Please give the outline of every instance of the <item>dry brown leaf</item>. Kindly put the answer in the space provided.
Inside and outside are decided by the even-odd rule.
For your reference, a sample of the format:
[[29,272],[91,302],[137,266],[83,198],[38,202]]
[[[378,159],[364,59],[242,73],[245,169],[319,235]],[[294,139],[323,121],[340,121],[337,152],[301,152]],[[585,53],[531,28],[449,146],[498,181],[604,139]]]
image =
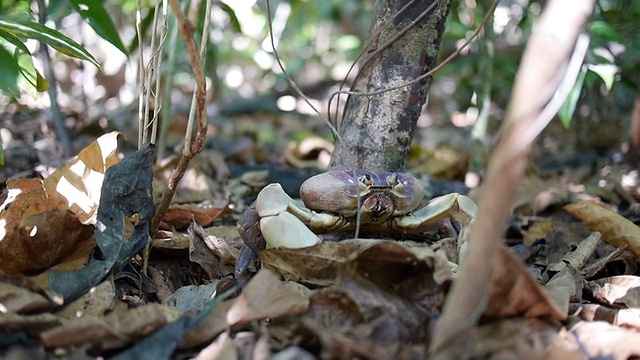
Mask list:
[[224,301],[217,305],[206,319],[198,323],[195,329],[186,331],[182,343],[178,345],[180,349],[185,349],[200,345],[209,342],[222,332],[229,328],[226,318],[229,310],[234,305],[235,299],[234,300]]
[[[6,226],[4,237],[0,243],[0,268],[10,274],[17,274],[47,269],[71,254],[79,241],[90,239],[94,226],[82,225],[73,213],[68,210],[48,210],[34,215],[23,215],[20,223],[13,222],[14,227]],[[0,218],[5,219],[11,217],[15,218],[16,212],[10,210],[0,213]],[[10,208],[18,210],[15,206]]]
[[63,298],[58,294],[52,291],[47,290],[31,278],[23,275],[9,275],[0,270],[0,309],[0,313],[7,313],[16,312],[16,313],[40,311],[63,305]]
[[0,282],[0,313],[24,313],[47,310],[57,306],[51,300],[41,294],[36,293],[15,285],[3,282]]
[[600,321],[592,322],[587,322],[581,321],[571,328],[571,332],[578,342],[583,352],[584,358],[591,359],[630,359],[640,357],[640,333],[635,329],[627,329]]
[[309,306],[309,298],[298,293],[290,290],[270,271],[263,269],[256,274],[247,285],[227,313],[227,322],[231,325],[241,325],[267,318],[277,318],[282,316],[286,316],[290,317],[304,314],[307,310]]
[[192,358],[194,360],[225,359],[238,359],[238,351],[235,344],[233,340],[228,333],[223,333],[218,336],[218,338],[209,345],[200,351],[197,355]]
[[62,326],[46,331],[40,336],[45,347],[49,348],[86,345],[90,345],[103,350],[120,348],[146,336],[177,318],[179,314],[175,309],[159,304],[150,304],[122,311],[115,311],[104,317],[89,317],[68,321]]
[[109,310],[113,308],[115,304],[116,294],[115,284],[109,279],[96,286],[91,290],[69,304],[67,304],[57,312],[56,310],[56,314],[60,319],[72,320],[84,317],[98,317],[103,315]]
[[191,224],[194,218],[195,222],[201,226],[206,226],[221,215],[227,210],[226,206],[221,208],[210,205],[195,204],[186,204],[182,205],[172,204],[163,218],[162,221],[167,224],[178,230],[185,229]]
[[63,167],[53,173],[44,180],[44,187],[49,194],[56,193],[64,198],[66,204],[65,208],[69,208],[80,220],[84,224],[95,224],[104,174],[109,167],[120,161],[116,153],[117,147],[117,139],[121,132],[112,132],[103,135],[83,149]]
[[531,246],[534,242],[538,240],[547,238],[549,233],[553,230],[554,224],[552,221],[545,220],[547,221],[537,221],[532,224],[527,230],[523,232],[523,244],[527,246]]
[[523,265],[509,250],[502,246],[492,274],[491,294],[483,316],[491,318],[517,316],[522,316],[530,318],[538,317],[545,317],[562,321],[568,316],[563,310],[567,305],[553,303],[542,288]]
[[0,316],[0,336],[4,336],[17,333],[24,332],[33,337],[39,336],[42,332],[60,325],[61,323],[57,316],[49,313],[44,313],[36,315],[20,315],[13,313],[7,313]]
[[618,247],[626,245],[635,253],[637,257],[640,257],[640,230],[637,225],[625,218],[601,205],[593,201],[583,201],[578,203],[566,205],[564,209],[572,215],[586,224],[593,230],[601,233],[603,239],[612,245]]
[[[188,228],[189,243],[189,257],[190,261],[197,263],[206,271],[210,279],[217,279],[222,278],[229,274],[233,273],[234,269],[235,259],[230,252],[216,252],[211,249],[210,243],[215,243],[213,236],[207,234],[203,228],[195,222]],[[224,244],[223,239],[217,239]]]
[[625,306],[629,308],[633,308],[640,309],[640,277],[629,275],[620,275],[596,280],[589,283],[592,293],[595,299],[606,305],[617,306]]
[[[295,249],[285,248],[272,248],[261,251],[259,255],[264,267],[274,272],[287,280],[300,281],[310,284],[325,286],[335,283],[338,266],[345,263],[363,244],[349,242],[323,242],[311,247]],[[366,242],[364,244],[370,246],[374,242]]]
[[[0,208],[0,224],[4,223],[4,232],[0,244],[0,268],[12,274],[44,270],[59,262],[73,252],[79,241],[88,240],[94,226],[85,225],[95,222],[104,173],[108,167],[119,161],[115,154],[118,133],[114,132],[101,137],[85,148],[62,168],[56,171],[43,181],[38,179],[7,180],[8,197]],[[84,253],[74,255],[76,259],[87,258],[93,246],[82,246]]]
[[624,309],[612,308],[597,304],[572,304],[569,310],[573,313],[576,313],[579,318],[588,322],[599,321],[605,321],[613,325],[622,326],[630,328],[640,328],[640,309]]

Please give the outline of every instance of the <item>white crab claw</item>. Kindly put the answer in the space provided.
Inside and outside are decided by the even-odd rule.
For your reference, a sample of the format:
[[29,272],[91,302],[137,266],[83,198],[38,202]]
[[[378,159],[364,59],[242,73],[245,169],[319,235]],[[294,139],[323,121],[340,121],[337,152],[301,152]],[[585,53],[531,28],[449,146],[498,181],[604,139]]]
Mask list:
[[297,218],[293,215],[285,211],[273,216],[269,216],[261,219],[260,225],[262,233],[268,247],[302,248],[312,246],[316,244],[320,241],[318,237]]
[[273,216],[285,212],[289,204],[293,202],[293,199],[286,194],[279,183],[272,183],[263,188],[257,196],[256,205],[256,209],[261,217]]
[[274,183],[265,187],[258,195],[256,209],[261,218],[260,223],[261,231],[268,247],[302,248],[312,246],[316,244],[321,240],[301,221],[298,218],[287,211],[288,207],[295,202],[285,193],[280,184]]

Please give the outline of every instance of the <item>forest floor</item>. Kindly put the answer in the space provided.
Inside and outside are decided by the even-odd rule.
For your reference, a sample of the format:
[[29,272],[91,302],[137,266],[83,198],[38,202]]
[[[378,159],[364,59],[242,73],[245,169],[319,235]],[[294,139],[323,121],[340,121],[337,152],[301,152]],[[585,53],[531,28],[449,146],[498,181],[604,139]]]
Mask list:
[[[0,244],[0,358],[84,358],[107,357],[139,359],[186,358],[294,359],[315,358],[423,359],[429,356],[429,340],[458,268],[458,239],[441,232],[411,236],[381,234],[375,238],[328,241],[303,249],[270,248],[262,252],[254,275],[242,289],[230,287],[236,282],[234,271],[242,243],[236,227],[241,216],[266,184],[278,182],[291,197],[298,198],[301,182],[326,168],[332,148],[330,134],[323,121],[293,113],[270,111],[220,113],[210,119],[206,147],[192,162],[153,241],[147,265],[138,249],[153,203],[159,203],[179,154],[185,119],[177,117],[165,137],[168,151],[154,163],[152,178],[144,175],[148,152],[134,158],[136,131],[128,122],[68,119],[76,159],[63,158],[46,113],[11,105],[0,115],[5,164],[0,173],[4,192],[0,218],[5,226]],[[598,358],[621,359],[640,358],[640,280],[638,269],[640,243],[637,170],[626,163],[619,149],[623,138],[603,139],[601,129],[578,133],[554,123],[539,141],[512,208],[513,214],[505,228],[505,259],[520,259],[503,267],[494,285],[501,293],[492,295],[479,324],[462,324],[460,337],[451,342],[465,358]],[[453,192],[466,193],[474,199],[479,191],[464,186],[469,162],[469,127],[456,127],[446,122],[419,127],[406,170],[424,182],[428,198]],[[122,156],[138,161],[123,165],[118,175],[103,176]],[[123,132],[128,140],[116,140],[115,130]],[[115,213],[105,216],[112,205]]]

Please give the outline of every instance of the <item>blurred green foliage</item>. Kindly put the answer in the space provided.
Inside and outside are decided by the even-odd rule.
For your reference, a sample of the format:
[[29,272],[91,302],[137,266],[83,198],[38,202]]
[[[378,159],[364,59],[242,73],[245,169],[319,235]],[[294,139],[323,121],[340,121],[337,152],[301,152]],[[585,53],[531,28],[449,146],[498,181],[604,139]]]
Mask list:
[[[358,55],[368,35],[374,0],[352,1],[272,0],[271,5],[274,42],[283,64],[298,86],[319,100],[326,100],[326,93],[334,90]],[[244,1],[222,0],[215,3],[209,34],[205,72],[212,92],[210,101],[222,104],[241,104],[246,107],[274,109],[273,98],[293,94],[275,62],[271,44],[265,1]],[[492,26],[492,35],[479,37],[457,58],[434,75],[430,95],[429,108],[437,119],[446,120],[454,113],[480,107],[478,96],[486,83],[491,82],[490,97],[494,124],[506,106],[522,52],[546,1],[512,0],[500,2],[488,26]],[[580,106],[589,106],[584,93],[610,91],[627,100],[639,84],[640,40],[638,36],[640,12],[640,2],[633,0],[600,0],[587,29],[591,36],[591,43],[582,73],[560,117],[568,126]],[[68,0],[51,2],[48,12],[55,25],[72,14],[79,14],[104,39],[134,59],[140,52],[135,27],[136,2],[127,0]],[[453,52],[478,28],[491,1],[487,0],[454,0],[440,50],[442,59]],[[165,61],[161,70],[174,90],[188,93],[193,90],[192,72],[183,42],[177,37],[176,21],[169,15],[169,30],[163,55],[171,61]],[[201,39],[204,1],[185,1],[180,3],[196,29],[196,41]],[[142,4],[142,44],[149,44],[156,1],[144,0]],[[10,10],[28,12],[32,2],[24,0],[0,0],[0,14]],[[15,71],[15,66],[7,62],[7,49],[0,54],[1,71]],[[491,42],[495,56],[489,59],[480,51],[482,42]],[[486,65],[491,67],[491,77],[487,78]],[[243,103],[237,99],[260,99]],[[90,51],[97,44],[85,44]]]

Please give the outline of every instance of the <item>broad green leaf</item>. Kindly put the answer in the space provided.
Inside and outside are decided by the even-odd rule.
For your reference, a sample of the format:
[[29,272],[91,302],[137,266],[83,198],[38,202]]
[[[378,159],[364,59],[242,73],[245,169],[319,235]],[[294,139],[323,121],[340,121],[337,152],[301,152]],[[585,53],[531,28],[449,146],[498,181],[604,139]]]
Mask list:
[[18,63],[20,70],[20,75],[17,80],[17,85],[34,99],[37,99],[38,94],[37,85],[37,72],[34,66],[31,54],[16,49],[14,56]]
[[615,79],[615,76],[619,69],[616,65],[612,64],[588,64],[588,70],[593,72],[599,76],[604,82],[608,90],[611,90],[613,83]]
[[21,77],[18,78],[18,86],[21,88],[35,99],[37,98],[37,93],[39,92],[46,91],[49,87],[49,83],[39,72],[35,67],[33,63],[33,58],[30,53],[25,53],[16,48],[15,57],[17,59]]
[[100,36],[109,42],[125,54],[128,54],[126,49],[120,38],[118,33],[108,13],[104,7],[102,1],[96,0],[68,0],[74,10],[82,16],[96,32]]
[[229,17],[230,24],[232,29],[236,32],[238,33],[242,33],[241,25],[239,20],[235,13],[235,11],[228,5],[223,2],[219,2],[218,5]]
[[[3,39],[15,47],[21,50],[25,53],[29,53],[30,55],[30,52],[23,42],[19,38],[8,32],[1,29],[0,30],[0,41]],[[6,46],[5,47],[8,51],[10,48]]]
[[66,55],[88,61],[97,67],[101,71],[103,71],[99,63],[89,52],[76,42],[58,31],[47,27],[34,21],[21,18],[8,18],[4,16],[0,18],[0,29],[11,33],[15,36],[35,39],[44,42],[58,51]]
[[563,104],[559,110],[558,115],[562,123],[565,128],[569,128],[578,101],[584,84],[585,76],[587,72],[584,66],[578,75],[574,84]]
[[35,99],[37,98],[37,92],[48,90],[49,84],[35,68],[33,64],[33,57],[27,48],[21,40],[6,31],[0,30],[0,42],[4,49],[10,52],[13,52],[13,57],[16,61],[19,68],[20,73],[17,79],[17,85]]
[[589,30],[591,34],[595,37],[605,41],[615,42],[622,43],[623,39],[621,35],[617,32],[615,28],[607,22],[599,20],[594,20],[589,25]]
[[0,42],[0,91],[1,91],[11,96],[18,96],[19,94],[17,83],[20,71],[16,60],[11,53],[4,47],[2,42]]

